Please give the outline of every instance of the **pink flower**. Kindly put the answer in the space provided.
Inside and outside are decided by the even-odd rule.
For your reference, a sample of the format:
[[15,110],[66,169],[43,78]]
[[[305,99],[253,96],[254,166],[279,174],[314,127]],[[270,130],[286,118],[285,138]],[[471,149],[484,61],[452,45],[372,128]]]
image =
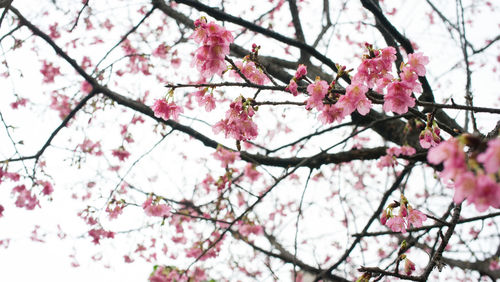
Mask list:
[[478,162],[482,163],[487,173],[496,173],[499,171],[500,167],[500,138],[496,137],[498,138],[488,141],[488,147],[485,152],[482,153],[478,155],[477,160]]
[[88,231],[89,237],[90,235],[93,239],[92,242],[97,245],[98,244],[100,244],[100,240],[104,238],[114,238],[114,232],[108,231],[103,230],[105,229],[99,228],[95,228]]
[[323,100],[328,92],[329,86],[327,82],[323,80],[316,80],[315,82],[307,86],[307,91],[310,95],[310,97],[307,101],[306,108],[309,109],[316,108],[316,109],[321,111],[323,107]]
[[171,210],[170,206],[169,206],[165,204],[153,204],[153,200],[151,195],[143,204],[142,206],[146,214],[146,215],[150,216],[163,217],[169,217],[171,214],[170,210]]
[[225,168],[226,167],[230,164],[234,163],[235,161],[240,159],[240,154],[239,152],[235,152],[228,150],[224,149],[222,146],[218,146],[215,153],[213,154],[215,158],[216,159],[221,161],[221,165]]
[[116,157],[121,161],[123,161],[129,157],[130,155],[131,154],[122,147],[118,148],[120,149],[116,149],[112,151],[112,155]]
[[54,67],[52,63],[48,63],[44,60],[42,61],[43,65],[41,70],[40,71],[43,75],[44,76],[43,81],[45,83],[53,83],[56,76],[61,74],[60,72],[60,68],[58,67]]
[[444,161],[444,168],[440,175],[444,180],[453,179],[459,174],[466,171],[465,154],[463,150],[463,146],[459,143],[458,139],[453,138],[443,142],[442,142],[437,146],[430,149],[427,155],[428,161],[433,164],[439,164]]
[[371,102],[365,95],[369,88],[358,82],[354,82],[346,88],[346,94],[341,97],[338,102],[340,107],[344,109],[344,116],[349,115],[357,109],[361,115],[366,115],[370,110],[371,106]]
[[332,123],[334,121],[341,122],[344,118],[346,115],[340,104],[337,102],[336,104],[332,105],[327,104],[323,106],[319,118],[320,121],[324,124]]
[[179,106],[174,103],[176,102],[172,102],[168,103],[165,99],[157,99],[152,107],[155,116],[159,118],[164,118],[162,119],[167,120],[172,117],[175,120],[179,119],[178,118],[180,113],[183,113],[183,109]]
[[261,173],[256,170],[253,164],[249,163],[245,166],[245,168],[244,172],[245,176],[249,178],[251,182],[253,182],[257,180],[261,174]]
[[408,57],[408,64],[410,65],[410,69],[418,75],[423,77],[426,73],[425,65],[429,63],[429,58],[425,56],[424,57],[423,53],[418,52],[420,53],[409,54]]
[[[266,74],[264,74],[264,73],[260,68],[256,67],[255,63],[251,61],[243,61],[245,62],[237,61],[239,62],[235,62],[235,64],[243,75],[246,78],[250,81],[256,84],[262,85],[267,83],[270,81]],[[232,70],[230,74],[231,76],[236,77],[238,81],[241,81],[242,79],[239,74],[236,70]]]
[[382,225],[385,225],[387,221],[388,217],[387,211],[384,208],[384,211],[382,213],[380,221],[381,221]]
[[0,217],[4,216],[3,215],[4,210],[5,210],[3,206],[1,204],[0,206]]
[[494,259],[490,261],[489,269],[492,271],[498,270],[500,269],[500,265],[498,259]]
[[427,218],[427,216],[421,212],[417,210],[410,207],[409,206],[408,212],[409,210],[407,217],[408,222],[408,226],[412,225],[414,227],[421,227],[423,223]]
[[248,140],[255,139],[258,134],[258,130],[257,125],[253,122],[252,117],[255,113],[251,105],[243,104],[244,97],[240,96],[235,101],[230,104],[230,109],[226,113],[226,118],[220,121],[214,125],[212,129],[216,134],[222,131],[225,133],[225,137],[231,136],[233,138],[237,140]]
[[387,112],[392,111],[399,114],[403,114],[407,112],[409,107],[413,107],[415,104],[415,99],[411,97],[411,90],[403,83],[399,81],[396,81],[389,84],[387,88],[387,93],[384,98],[383,110]]
[[300,63],[297,69],[294,77],[298,80],[299,80],[306,76],[307,74],[307,67],[305,65],[301,64]]
[[37,184],[42,185],[43,188],[42,193],[42,194],[46,195],[50,195],[54,191],[53,187],[51,183],[47,181],[37,181]]
[[437,124],[434,123],[432,126],[427,125],[425,129],[420,133],[419,137],[419,141],[422,148],[428,148],[437,146],[440,143],[441,139],[439,136],[440,132],[439,127],[438,129]]
[[470,196],[473,195],[476,189],[476,177],[472,172],[468,171],[461,173],[457,175],[454,185],[455,188],[453,201],[458,204],[460,203]]
[[193,63],[201,73],[202,77],[207,78],[215,74],[222,75],[222,73],[227,67],[224,60],[225,56],[229,54],[229,46],[233,41],[234,39],[231,33],[224,28],[212,22],[206,23],[206,19],[196,20],[196,29],[191,37],[198,43],[203,44],[195,53]]
[[299,94],[298,91],[298,86],[295,80],[293,79],[291,79],[289,85],[284,89],[287,91],[288,91],[294,95],[292,96],[297,96]]
[[21,106],[25,106],[28,100],[24,98],[18,98],[16,102],[11,103],[11,108],[14,109],[18,109],[20,105]]
[[477,185],[472,195],[468,196],[468,202],[474,203],[477,211],[482,212],[486,211],[490,206],[496,208],[500,208],[500,185],[487,175],[481,175],[476,178]]
[[421,93],[422,92],[422,88],[420,83],[418,80],[418,76],[407,66],[403,66],[400,75],[402,84],[413,92]]
[[162,43],[153,51],[152,55],[155,56],[156,56],[162,59],[166,59],[168,52],[170,49],[171,48],[164,43]]
[[407,258],[405,258],[404,271],[405,274],[407,275],[411,275],[415,269],[415,265],[412,261]]
[[250,234],[259,235],[263,233],[263,229],[262,226],[253,224],[243,223],[241,220],[237,225],[239,233],[247,238]]
[[396,217],[392,217],[387,220],[386,224],[391,230],[395,232],[399,232],[406,233],[406,228],[405,224],[406,224],[404,219],[403,218],[399,216],[394,216]]
[[380,80],[390,80],[394,77],[390,73],[392,65],[396,58],[396,50],[392,47],[388,47],[381,50],[373,50],[369,48],[375,57],[370,58],[369,56],[364,57],[362,62],[358,68],[356,74],[353,78],[353,81],[360,83],[366,84],[369,88],[373,88],[376,83],[378,86]]
[[23,207],[27,209],[28,210],[33,210],[36,206],[40,206],[36,196],[26,189],[25,185],[20,185],[13,188],[13,193],[18,193],[17,199],[16,199],[15,203],[16,207],[23,208]]
[[84,139],[84,141],[80,144],[78,146],[82,151],[82,152],[95,155],[98,156],[102,155],[102,152],[100,148],[101,146],[100,142],[98,142],[94,143],[94,142],[88,139]]

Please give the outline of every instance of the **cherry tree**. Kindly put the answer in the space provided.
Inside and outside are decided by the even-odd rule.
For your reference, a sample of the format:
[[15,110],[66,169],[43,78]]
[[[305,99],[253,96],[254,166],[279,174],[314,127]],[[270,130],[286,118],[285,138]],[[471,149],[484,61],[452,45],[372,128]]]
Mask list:
[[[390,1],[374,0],[346,1],[309,0],[229,1],[163,0],[141,1],[42,1],[35,3],[0,0],[1,87],[0,224],[22,211],[33,215],[55,205],[60,214],[70,214],[79,227],[61,222],[56,229],[41,222],[22,222],[32,226],[31,239],[42,244],[52,236],[79,246],[69,253],[68,267],[80,267],[81,248],[93,249],[95,264],[112,257],[111,264],[149,263],[147,281],[279,281],[478,280],[500,280],[500,173],[499,68],[500,58],[498,4],[493,1]],[[11,239],[0,232],[0,246],[7,248]]]

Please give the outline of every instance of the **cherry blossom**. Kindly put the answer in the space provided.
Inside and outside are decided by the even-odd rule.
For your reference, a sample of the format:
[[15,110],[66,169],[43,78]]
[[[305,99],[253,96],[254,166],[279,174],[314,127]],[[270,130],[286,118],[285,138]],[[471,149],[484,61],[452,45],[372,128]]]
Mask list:
[[415,264],[410,260],[406,257],[405,258],[404,269],[404,273],[407,275],[411,275],[415,269]]
[[321,111],[323,108],[323,100],[328,92],[329,86],[327,82],[323,80],[317,79],[315,80],[317,81],[307,86],[307,91],[310,95],[309,99],[307,101],[306,108],[309,109],[316,108],[316,109]]
[[112,155],[116,157],[121,161],[123,161],[127,159],[130,155],[131,154],[127,151],[125,149],[122,145],[121,147],[112,151]]
[[229,31],[213,22],[207,23],[205,17],[195,21],[196,30],[191,37],[198,43],[203,45],[197,49],[194,58],[193,63],[200,72],[201,76],[207,78],[215,74],[220,75],[227,69],[227,67],[224,60],[225,56],[229,54],[229,45],[234,40],[233,35]]
[[483,164],[484,168],[487,173],[498,173],[498,172],[500,168],[500,138],[495,138],[495,139],[488,141],[487,148],[485,152],[478,155],[477,160],[479,162]]
[[160,198],[156,198],[154,201],[152,196],[151,196],[147,198],[147,199],[142,205],[143,208],[146,214],[146,215],[150,216],[163,217],[169,217],[171,214],[170,210],[172,209],[167,205],[165,204],[158,204],[158,200],[159,202]]
[[429,58],[423,55],[423,53],[419,52],[420,53],[408,54],[408,63],[410,67],[411,71],[415,72],[417,75],[421,76],[425,76],[426,72],[425,65],[429,63]]
[[173,102],[168,103],[167,100],[163,99],[156,99],[152,107],[153,110],[156,117],[161,118],[165,120],[167,120],[171,118],[175,120],[177,120],[179,116],[180,113],[183,113],[183,109],[179,106]]
[[411,89],[407,87],[405,83],[398,81],[396,81],[389,84],[387,88],[387,93],[384,98],[384,102],[383,107],[384,111],[388,112],[392,111],[399,114],[403,114],[407,112],[409,107],[415,106],[415,99],[411,95]]
[[244,99],[241,95],[234,101],[230,104],[230,108],[226,113],[226,118],[220,121],[213,126],[214,133],[224,132],[227,139],[230,136],[235,139],[240,141],[244,140],[248,140],[255,139],[258,134],[258,130],[257,125],[253,122],[252,118],[255,113],[252,106],[247,103],[248,102],[243,103]]

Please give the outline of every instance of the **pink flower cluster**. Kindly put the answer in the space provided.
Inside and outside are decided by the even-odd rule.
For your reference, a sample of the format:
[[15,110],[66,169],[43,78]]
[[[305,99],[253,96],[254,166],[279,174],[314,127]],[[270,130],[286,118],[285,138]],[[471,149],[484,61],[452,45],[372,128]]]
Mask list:
[[27,209],[28,210],[33,210],[36,206],[40,207],[39,202],[36,196],[26,189],[25,185],[19,185],[15,187],[14,187],[12,191],[14,193],[18,193],[17,198],[15,202],[16,207],[23,208],[23,207]]
[[227,65],[225,63],[225,56],[229,54],[229,45],[233,42],[234,38],[231,32],[213,22],[208,23],[204,17],[195,21],[195,25],[196,29],[191,37],[198,43],[203,45],[197,49],[194,56],[193,65],[195,65],[200,72],[202,77],[208,78],[215,74],[221,75],[227,69]]
[[100,240],[104,238],[114,238],[115,233],[111,231],[106,231],[102,228],[94,228],[88,231],[89,236],[93,237],[92,241],[95,245],[100,244]]
[[4,181],[1,179],[5,179],[5,178],[15,182],[20,180],[20,176],[18,173],[10,172],[9,172],[5,169],[1,167],[0,168],[0,184]]
[[221,164],[223,168],[227,167],[228,165],[233,163],[237,160],[240,160],[240,154],[239,152],[235,152],[228,150],[224,149],[222,146],[218,146],[215,153],[213,154],[215,158],[216,159],[221,161]]
[[241,235],[245,237],[248,237],[250,234],[259,235],[263,234],[263,228],[262,226],[251,223],[246,223],[242,221],[240,221],[236,223],[236,227]]
[[165,204],[158,204],[158,201],[162,198],[156,198],[154,201],[152,196],[149,196],[142,206],[146,214],[146,215],[150,216],[163,217],[169,217],[171,214],[170,210],[171,210],[170,206],[169,206]]
[[386,151],[387,155],[381,157],[378,162],[377,165],[378,168],[381,168],[385,167],[394,166],[396,161],[396,157],[403,155],[404,156],[410,156],[415,155],[416,151],[413,147],[409,146],[403,146],[401,147],[392,147],[387,149]]
[[[253,83],[261,85],[263,85],[270,82],[269,78],[267,76],[261,69],[256,66],[254,62],[250,61],[239,61],[235,62],[235,64],[238,68],[244,77],[246,78]],[[242,78],[236,70],[232,70],[230,74],[230,76],[234,77],[238,80],[236,81],[240,81],[243,79]]]
[[44,77],[43,79],[43,83],[53,83],[56,76],[61,74],[60,69],[59,67],[56,67],[52,64],[54,63],[47,63],[47,61],[43,60],[42,63],[42,68],[40,71]]
[[298,86],[297,82],[306,77],[307,73],[307,68],[305,65],[301,64],[298,67],[294,76],[290,81],[289,85],[285,88],[285,90],[290,92],[291,93],[295,96],[299,95],[298,94]]
[[130,154],[127,150],[126,152],[125,148],[122,146],[117,149],[115,149],[112,151],[112,155],[116,157],[121,161],[123,161],[127,159],[130,155]]
[[84,139],[84,141],[80,144],[78,146],[82,151],[82,152],[95,155],[97,156],[101,156],[102,154],[100,141],[95,143],[89,139]]
[[[186,249],[186,257],[188,258],[192,257],[193,258],[199,258],[200,261],[204,261],[210,258],[218,257],[216,255],[220,252],[222,244],[224,243],[225,236],[219,240],[221,236],[220,232],[214,231],[211,235],[209,239],[200,242],[196,242],[188,249]],[[204,248],[209,247],[207,246],[212,246],[212,247],[207,250],[204,255]],[[211,245],[215,243],[214,246]]]
[[[391,203],[383,212],[381,218],[381,223],[388,226],[392,231],[406,233],[406,231],[410,226],[417,227],[421,227],[423,223],[427,218],[427,216],[421,212],[413,208],[408,202],[405,196],[401,194],[401,201],[399,202]],[[396,216],[393,212],[393,209],[399,206],[399,212]]]
[[489,207],[500,208],[500,184],[495,180],[500,168],[500,136],[488,142],[486,151],[478,155],[476,159],[484,168],[484,172],[481,168],[475,168],[475,173],[468,169],[464,147],[467,141],[468,136],[463,135],[459,138],[453,138],[441,143],[437,146],[429,150],[427,157],[428,161],[433,164],[438,164],[443,163],[443,169],[439,176],[445,181],[454,181],[453,185],[455,189],[453,198],[455,203],[460,203],[466,199],[469,204],[474,204],[479,213],[486,211]]
[[230,104],[230,109],[226,113],[226,118],[220,121],[213,126],[213,130],[215,134],[217,134],[222,131],[225,133],[225,137],[231,136],[233,138],[240,141],[247,140],[255,139],[258,134],[258,130],[257,125],[253,122],[252,118],[255,113],[253,108],[248,101],[243,102],[245,98],[241,96],[234,101]]
[[204,89],[194,92],[193,94],[199,106],[204,106],[206,111],[209,112],[216,108],[216,101],[212,93],[207,94],[208,88],[204,88]]
[[440,131],[439,127],[435,121],[428,121],[428,122],[424,130],[420,133],[419,137],[419,141],[422,148],[428,148],[437,146],[441,141],[441,138],[439,137]]
[[155,116],[159,118],[164,118],[162,119],[167,120],[172,117],[175,120],[179,119],[178,118],[180,113],[183,113],[183,108],[175,104],[175,102],[170,102],[170,103],[165,99],[156,99],[152,107]]
[[356,108],[361,115],[367,114],[371,106],[370,102],[364,95],[370,88],[382,93],[386,87],[388,92],[385,95],[383,109],[388,112],[392,111],[399,114],[403,114],[407,112],[409,107],[415,106],[415,99],[411,96],[412,92],[421,92],[422,89],[417,77],[425,75],[425,65],[430,61],[422,53],[408,54],[408,63],[401,65],[400,79],[395,79],[391,72],[392,66],[396,58],[396,51],[393,47],[389,47],[379,50],[373,49],[372,45],[366,44],[369,54],[364,57],[362,62],[358,68],[356,75],[352,78],[351,89],[360,89],[354,92],[353,98],[349,98],[352,94],[346,88],[346,104],[341,106],[348,108],[345,111],[349,114]]

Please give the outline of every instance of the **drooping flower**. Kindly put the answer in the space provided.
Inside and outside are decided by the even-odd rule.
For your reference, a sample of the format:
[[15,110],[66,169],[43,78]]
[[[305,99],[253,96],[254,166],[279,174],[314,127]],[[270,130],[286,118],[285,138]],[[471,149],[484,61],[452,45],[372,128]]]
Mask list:
[[298,80],[299,80],[306,76],[307,74],[307,67],[305,65],[301,64],[300,63],[297,69],[294,77]]
[[406,227],[405,225],[406,223],[403,217],[398,216],[394,216],[394,217],[389,218],[386,223],[386,224],[391,230],[395,232],[399,232],[406,233]]
[[[261,85],[263,85],[269,82],[270,81],[266,74],[261,69],[256,66],[254,62],[250,61],[238,61],[234,63],[245,78],[246,78],[253,83]],[[243,80],[243,79],[236,70],[231,70],[230,75],[234,77],[239,81]]]
[[367,98],[365,94],[367,93],[368,89],[364,84],[354,83],[346,87],[346,94],[340,97],[338,103],[338,107],[341,107],[344,111],[344,116],[350,115],[356,108],[361,115],[366,115],[370,111],[371,107],[371,101]]
[[437,146],[440,143],[441,139],[439,136],[440,132],[440,130],[436,123],[433,121],[431,127],[428,123],[424,130],[420,133],[419,137],[419,141],[422,148],[428,148]]
[[171,214],[170,210],[171,210],[170,206],[169,206],[165,204],[160,204],[156,202],[158,201],[153,201],[153,197],[151,196],[147,198],[147,199],[143,204],[142,206],[146,214],[146,215],[150,216],[163,217],[169,217]]
[[129,157],[130,155],[131,154],[127,151],[125,149],[122,145],[121,147],[112,151],[112,155],[116,157],[121,161],[123,161]]
[[499,171],[500,167],[500,138],[498,138],[488,141],[488,146],[485,152],[482,153],[478,155],[477,160],[478,162],[482,163],[487,173],[496,173]]
[[407,258],[405,258],[404,271],[405,274],[407,275],[411,275],[415,269],[415,265],[412,261]]
[[291,79],[289,84],[288,85],[285,89],[287,91],[288,91],[294,95],[292,96],[297,96],[298,94],[298,85],[295,80],[296,79]]
[[410,66],[411,71],[415,72],[416,74],[420,76],[424,76],[426,73],[425,65],[429,63],[429,58],[423,55],[424,54],[420,52],[418,53],[408,54],[408,63]]
[[226,113],[226,118],[220,121],[213,126],[214,133],[224,132],[227,139],[230,136],[235,139],[240,141],[247,140],[255,139],[258,134],[258,130],[257,125],[253,122],[252,118],[255,113],[252,106],[247,103],[243,103],[244,98],[241,96],[234,101],[230,104],[230,108]]
[[175,102],[172,102],[168,103],[166,99],[157,99],[152,107],[155,116],[161,118],[165,120],[172,118],[175,120],[179,119],[178,118],[180,113],[183,113],[183,108],[175,104]]
[[229,45],[233,42],[234,38],[231,32],[213,22],[207,23],[205,17],[195,21],[195,31],[191,37],[198,43],[203,45],[196,50],[193,63],[197,68],[199,70],[202,77],[208,78],[215,74],[220,75],[228,68],[224,61],[225,56],[229,54]]
[[322,110],[323,106],[323,100],[328,92],[329,86],[327,82],[323,80],[316,79],[316,81],[307,87],[307,91],[310,95],[309,99],[307,101],[306,108],[309,109],[315,108],[320,111]]
[[408,226],[412,225],[414,227],[421,227],[423,223],[427,218],[427,216],[418,210],[414,209],[410,206],[408,206],[408,213],[407,218],[408,222]]
[[450,179],[454,179],[458,174],[463,173],[467,169],[465,161],[465,154],[463,150],[463,146],[455,137],[444,142],[442,142],[437,146],[430,149],[427,155],[428,161],[433,164],[439,164],[443,162],[444,168],[440,174],[440,175],[445,181]]
[[383,107],[384,111],[388,112],[392,111],[399,114],[403,114],[407,112],[409,107],[415,106],[415,99],[411,95],[411,90],[405,84],[400,81],[394,81],[387,86],[387,93],[384,98],[384,102]]

